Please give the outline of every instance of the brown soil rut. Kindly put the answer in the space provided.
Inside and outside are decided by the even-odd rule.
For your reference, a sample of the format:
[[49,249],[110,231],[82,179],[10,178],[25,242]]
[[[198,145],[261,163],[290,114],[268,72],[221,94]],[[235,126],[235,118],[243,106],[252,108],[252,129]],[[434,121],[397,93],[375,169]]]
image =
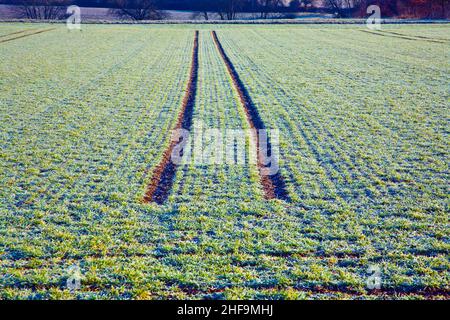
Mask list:
[[[179,141],[171,141],[169,147],[164,151],[162,159],[154,171],[152,178],[149,183],[144,198],[144,203],[154,202],[158,204],[162,204],[167,200],[173,185],[177,167],[178,166],[171,161],[172,152]],[[198,72],[198,40],[199,32],[195,31],[190,73],[185,95],[183,99],[181,111],[180,112],[174,130],[182,129],[190,130],[192,123],[193,108],[194,106],[197,88]]]
[[[232,63],[225,52],[219,40],[215,31],[211,32],[215,44],[226,66],[235,88],[239,96],[241,102],[244,108],[249,126],[253,129],[264,129],[266,128],[258,112],[258,111]],[[282,177],[279,172],[273,175],[260,175],[260,179],[265,195],[266,199],[275,199],[289,200],[283,177]],[[264,166],[261,160],[262,158],[258,140],[255,133],[252,137],[253,142],[257,149],[257,158],[258,168],[261,170]],[[269,140],[268,145],[268,149],[271,149]]]

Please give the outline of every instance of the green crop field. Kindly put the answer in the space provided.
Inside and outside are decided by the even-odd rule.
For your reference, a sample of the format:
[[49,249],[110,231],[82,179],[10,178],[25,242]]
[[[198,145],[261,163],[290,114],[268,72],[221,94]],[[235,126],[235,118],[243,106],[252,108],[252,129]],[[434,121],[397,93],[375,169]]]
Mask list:
[[[450,87],[450,25],[383,25],[382,31],[372,31],[363,26],[309,25],[82,25],[82,31],[66,29],[65,25],[1,23],[0,34],[0,299],[409,299],[448,299],[450,295],[449,153]],[[145,201],[145,195],[171,143],[171,130],[177,127],[192,80],[193,56],[198,53],[193,101],[185,110],[190,128],[216,128],[223,133],[233,129],[250,129],[254,123],[213,37],[214,30],[264,127],[279,130],[279,171],[287,196],[283,198],[266,197],[257,164],[246,162],[242,164],[198,164],[194,160],[176,166],[165,202]],[[74,266],[78,266],[82,283],[76,291],[66,287]],[[380,288],[374,289],[367,286],[375,270],[379,270]],[[198,47],[193,39],[198,29]]]

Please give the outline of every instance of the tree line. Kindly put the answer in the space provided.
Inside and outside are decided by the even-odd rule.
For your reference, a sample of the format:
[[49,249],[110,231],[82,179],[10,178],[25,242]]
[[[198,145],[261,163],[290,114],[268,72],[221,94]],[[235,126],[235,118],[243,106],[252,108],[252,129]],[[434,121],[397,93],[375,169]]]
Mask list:
[[249,17],[254,19],[285,18],[293,17],[293,13],[309,11],[319,11],[331,13],[336,17],[367,17],[366,7],[374,4],[379,6],[383,17],[418,18],[448,18],[450,0],[0,0],[0,3],[12,4],[17,5],[24,17],[30,19],[43,19],[50,20],[63,18],[65,14],[65,7],[73,4],[83,7],[105,7],[110,8],[110,12],[120,18],[136,20],[158,20],[170,18],[166,10],[184,10],[194,12],[193,18],[202,18],[206,20],[232,20],[239,19],[242,13],[247,13]]
[[326,7],[333,11],[337,17],[362,17],[367,14],[366,10],[371,5],[379,5],[382,17],[416,18],[433,19],[444,19],[449,17],[450,11],[450,0],[324,0]]

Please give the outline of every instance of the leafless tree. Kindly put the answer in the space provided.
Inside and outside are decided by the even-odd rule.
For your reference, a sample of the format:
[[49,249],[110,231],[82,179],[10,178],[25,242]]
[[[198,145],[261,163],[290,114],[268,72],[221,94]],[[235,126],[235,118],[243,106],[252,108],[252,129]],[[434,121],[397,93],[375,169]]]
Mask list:
[[192,16],[193,19],[197,19],[197,18],[201,17],[205,20],[209,20],[210,16],[209,12],[210,6],[211,8],[210,0],[197,0],[196,4],[198,5],[195,7],[199,9],[199,11],[195,12]]
[[325,0],[325,3],[328,8],[331,9],[336,13],[338,17],[342,17],[349,13],[356,8],[357,8],[361,5],[362,1],[363,0]]
[[410,7],[410,1],[408,0],[401,0],[403,1],[397,0],[360,0],[360,16],[366,16],[367,14],[366,10],[368,6],[373,5],[377,5],[381,8],[381,12],[383,16],[398,16],[401,14],[401,10],[399,10],[399,4],[401,5],[402,3],[406,5],[406,7]]
[[195,7],[198,11],[192,15],[193,18],[197,18],[201,17],[206,20],[214,19],[227,20],[233,20],[237,19],[239,13],[241,13],[246,7],[249,8],[251,4],[251,1],[258,1],[256,0],[199,0],[195,0]]
[[27,19],[40,20],[55,20],[64,18],[65,14],[65,9],[66,0],[21,0],[19,5],[17,9],[20,15]]
[[121,18],[130,19],[138,21],[145,20],[160,20],[165,18],[167,16],[160,10],[158,10],[158,0],[114,0],[114,3],[117,8],[111,9],[112,13],[113,13]]
[[200,19],[209,20],[210,16],[210,14],[207,10],[203,10],[201,11],[197,11],[192,14],[191,17],[192,20],[196,20]]
[[289,3],[289,9],[292,11],[297,11],[306,10],[313,7],[313,4],[314,0],[291,0]]
[[442,12],[442,18],[447,18],[447,10],[449,6],[450,8],[450,0],[439,0]]
[[216,0],[216,4],[215,5],[216,9],[216,13],[217,13],[221,20],[235,20],[237,16],[237,14],[244,6],[246,2],[246,0]]
[[282,0],[258,0],[258,5],[260,13],[260,18],[265,19],[266,19],[271,15],[269,14],[279,13],[284,6],[284,4]]

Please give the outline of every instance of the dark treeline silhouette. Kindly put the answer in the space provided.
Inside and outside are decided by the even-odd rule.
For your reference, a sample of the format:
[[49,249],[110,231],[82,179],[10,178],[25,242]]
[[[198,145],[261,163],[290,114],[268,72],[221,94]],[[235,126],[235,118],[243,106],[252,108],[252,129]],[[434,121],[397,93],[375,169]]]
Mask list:
[[136,20],[148,20],[163,19],[167,18],[166,10],[180,10],[196,12],[192,17],[208,20],[214,19],[227,20],[241,19],[241,13],[251,13],[250,18],[256,19],[279,18],[287,18],[294,17],[291,13],[297,12],[316,11],[331,13],[337,17],[345,18],[354,17],[368,17],[367,6],[374,4],[380,6],[382,17],[415,18],[433,19],[448,18],[450,14],[450,0],[0,0],[0,3],[16,5],[22,10],[23,16],[32,19],[54,19],[61,16],[62,9],[56,8],[74,4],[83,7],[96,7],[111,8],[111,12],[120,18],[126,18]]
[[[213,12],[219,7],[234,6],[244,12],[258,12],[263,7],[268,7],[289,8],[289,0],[286,1],[282,0],[147,0],[147,2],[151,2],[161,10],[174,10],[197,11],[203,11],[205,10]],[[66,3],[72,5],[77,5],[81,7],[116,7],[116,1],[112,0],[67,0]],[[19,5],[25,2],[35,2],[60,3],[62,0],[0,0],[0,4],[6,4]],[[308,3],[312,0],[297,1],[299,0],[291,0],[295,3],[300,2]],[[134,1],[139,3],[139,0]]]
[[448,18],[450,13],[450,0],[323,0],[324,5],[338,17],[363,17],[367,15],[366,9],[371,5],[375,5],[379,6],[382,17],[412,18],[433,19],[437,19]]
[[300,2],[297,0],[0,0],[0,3],[16,5],[20,8],[23,16],[30,19],[55,19],[61,14],[48,16],[40,14],[40,12],[55,11],[60,13],[62,9],[57,7],[72,5],[77,5],[81,7],[102,7],[111,8],[110,12],[120,18],[136,20],[155,20],[167,18],[166,10],[181,10],[194,12],[193,17],[202,17],[206,20],[212,19],[229,20],[234,20],[238,18],[240,13],[254,13],[250,18],[260,18],[260,19],[288,17],[288,12],[294,12],[303,11],[311,7],[310,0],[303,0]]

